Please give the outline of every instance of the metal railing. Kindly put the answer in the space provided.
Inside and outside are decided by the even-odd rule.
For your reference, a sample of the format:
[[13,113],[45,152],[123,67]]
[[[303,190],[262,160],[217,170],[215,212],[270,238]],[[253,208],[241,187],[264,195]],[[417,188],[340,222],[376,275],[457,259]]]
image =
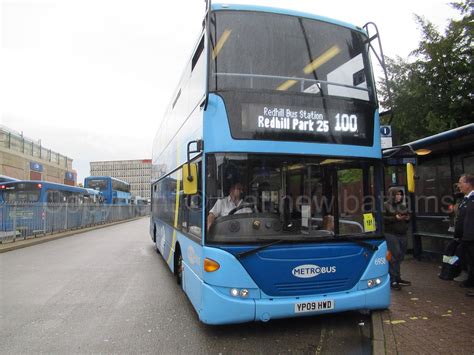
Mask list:
[[62,204],[24,203],[18,204],[0,203],[0,243],[22,240],[30,237],[34,237],[94,226],[133,218],[148,215],[150,211],[150,205],[78,205]]

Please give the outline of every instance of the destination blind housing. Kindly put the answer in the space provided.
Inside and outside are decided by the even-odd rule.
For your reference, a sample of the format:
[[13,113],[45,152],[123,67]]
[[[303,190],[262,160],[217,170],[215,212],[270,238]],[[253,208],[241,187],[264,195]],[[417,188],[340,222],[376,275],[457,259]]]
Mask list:
[[[284,100],[277,104],[248,103],[244,102],[240,104],[240,110],[236,110],[238,103],[227,104],[232,136],[237,139],[254,139],[288,141],[306,141],[371,146],[373,142],[373,120],[375,108],[371,103],[350,101],[332,98],[313,98],[311,106],[302,101],[300,105],[286,104]],[[335,100],[339,101],[336,106]]]

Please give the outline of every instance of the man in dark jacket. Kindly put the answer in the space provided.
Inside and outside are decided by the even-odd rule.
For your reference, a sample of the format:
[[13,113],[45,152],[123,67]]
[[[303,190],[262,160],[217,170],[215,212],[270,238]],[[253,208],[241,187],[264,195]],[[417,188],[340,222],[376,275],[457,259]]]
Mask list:
[[412,285],[410,281],[403,280],[401,277],[400,266],[406,253],[407,247],[407,234],[410,217],[404,200],[404,192],[400,189],[392,189],[389,190],[389,198],[391,199],[384,204],[384,219],[385,235],[388,249],[391,254],[391,259],[389,266],[391,288],[397,290],[401,290],[401,286],[407,286]]
[[[460,191],[464,194],[464,198],[459,205],[457,219],[455,225],[454,238],[461,240],[465,254],[466,260],[468,267],[468,279],[461,284],[462,287],[474,287],[474,175],[470,174],[463,174],[459,179],[458,186]],[[465,294],[468,296],[474,296],[474,291],[469,291]]]

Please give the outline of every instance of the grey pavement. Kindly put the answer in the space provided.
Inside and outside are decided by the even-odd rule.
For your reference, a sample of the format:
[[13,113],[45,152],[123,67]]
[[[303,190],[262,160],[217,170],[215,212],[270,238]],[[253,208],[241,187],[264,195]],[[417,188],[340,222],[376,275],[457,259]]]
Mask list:
[[372,317],[375,337],[374,342],[375,354],[474,354],[474,298],[465,296],[466,289],[459,287],[459,283],[454,281],[445,281],[438,278],[440,270],[440,263],[427,261],[419,261],[413,258],[409,258],[402,263],[402,271],[403,279],[411,280],[412,286],[404,286],[401,291],[391,291],[392,299],[390,309],[385,311],[374,313]]

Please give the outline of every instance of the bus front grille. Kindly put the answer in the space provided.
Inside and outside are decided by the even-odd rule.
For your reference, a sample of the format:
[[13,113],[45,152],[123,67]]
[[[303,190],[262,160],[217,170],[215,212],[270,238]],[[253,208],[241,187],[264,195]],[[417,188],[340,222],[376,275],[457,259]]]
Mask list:
[[297,282],[287,283],[279,283],[274,285],[275,289],[279,294],[284,295],[288,295],[309,294],[330,292],[341,291],[347,289],[351,287],[348,283],[349,279],[345,278],[347,279],[342,279],[326,281]]

